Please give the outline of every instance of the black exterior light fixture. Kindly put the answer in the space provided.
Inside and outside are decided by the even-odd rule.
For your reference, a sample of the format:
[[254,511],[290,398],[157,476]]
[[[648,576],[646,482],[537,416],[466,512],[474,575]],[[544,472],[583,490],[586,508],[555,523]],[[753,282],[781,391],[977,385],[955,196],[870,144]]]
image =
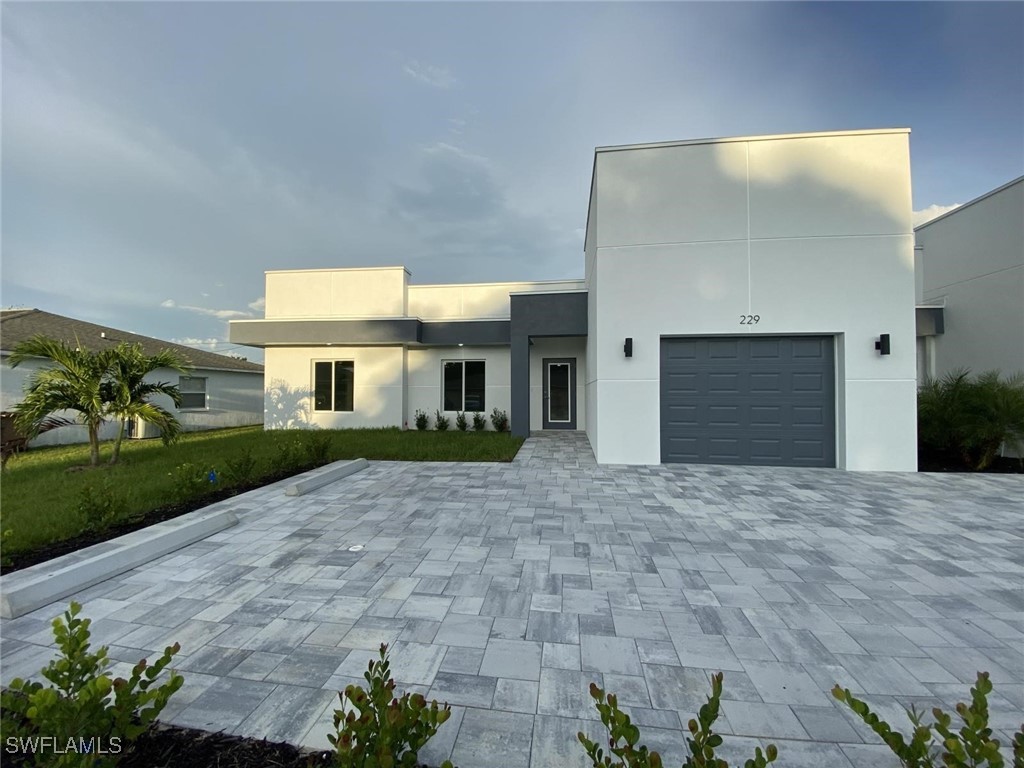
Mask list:
[[875,343],[875,349],[878,350],[880,355],[883,356],[891,354],[890,338],[890,334],[881,334],[879,338]]
[[626,337],[625,340],[623,350],[624,348],[624,356],[627,358],[631,358],[633,355],[633,341],[632,337]]

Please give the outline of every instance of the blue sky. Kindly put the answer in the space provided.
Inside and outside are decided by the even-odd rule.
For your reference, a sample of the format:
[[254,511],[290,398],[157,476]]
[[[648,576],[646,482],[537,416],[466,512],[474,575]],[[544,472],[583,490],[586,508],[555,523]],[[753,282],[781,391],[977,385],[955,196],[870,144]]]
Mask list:
[[[2,7],[2,251],[0,297],[3,306],[32,306],[136,332],[227,351],[227,319],[260,315],[266,269],[405,264],[419,283],[579,277],[594,146],[707,137],[899,126],[910,126],[915,211],[965,202],[1024,173],[1024,3],[255,3],[4,3]],[[258,350],[237,350],[259,360]]]

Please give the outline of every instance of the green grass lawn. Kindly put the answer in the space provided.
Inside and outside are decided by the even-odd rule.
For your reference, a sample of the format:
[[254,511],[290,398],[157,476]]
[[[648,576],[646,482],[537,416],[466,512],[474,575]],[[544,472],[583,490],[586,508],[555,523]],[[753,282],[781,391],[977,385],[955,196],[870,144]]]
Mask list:
[[[2,543],[5,557],[80,535],[89,527],[86,517],[78,508],[85,488],[107,488],[128,503],[120,519],[134,517],[180,500],[181,483],[175,468],[188,463],[201,470],[215,469],[219,477],[218,485],[209,485],[209,490],[233,486],[227,465],[248,450],[256,461],[256,475],[269,476],[286,468],[289,447],[297,461],[306,461],[305,447],[314,435],[330,435],[329,461],[362,457],[373,460],[472,461],[511,461],[524,441],[511,435],[491,432],[422,432],[391,429],[264,431],[260,426],[184,434],[174,445],[165,446],[158,440],[124,441],[119,465],[88,468],[88,445],[61,446],[35,449],[11,458],[0,480],[0,529],[8,533]],[[101,444],[101,462],[109,459],[111,443]]]

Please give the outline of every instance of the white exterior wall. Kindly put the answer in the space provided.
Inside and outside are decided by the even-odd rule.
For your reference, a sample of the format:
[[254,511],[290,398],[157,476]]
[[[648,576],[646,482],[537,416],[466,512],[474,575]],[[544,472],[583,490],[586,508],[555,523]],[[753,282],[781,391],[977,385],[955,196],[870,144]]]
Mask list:
[[[207,408],[176,410],[170,398],[158,395],[153,401],[175,414],[185,431],[193,431],[260,424],[263,423],[263,375],[258,372],[239,372],[198,370],[192,375],[207,378]],[[0,371],[0,389],[2,393],[2,410],[9,411],[22,400],[25,383],[30,374],[47,366],[43,361],[28,360],[15,368],[8,366],[5,355]],[[42,434],[30,443],[32,447],[82,443],[89,442],[86,427],[76,425],[61,428]],[[147,376],[147,381],[177,384],[180,374],[170,369],[160,369]],[[116,438],[118,422],[108,421],[100,429],[100,440]],[[75,412],[55,414],[72,420],[76,418]]]
[[[388,346],[361,347],[319,346],[315,347],[267,347],[265,357],[266,390],[264,404],[266,429],[301,428],[317,427],[326,429],[401,426],[404,420],[405,403],[404,382],[404,351],[402,347]],[[312,398],[314,361],[350,360],[354,362],[353,412],[314,411]]]
[[[660,337],[669,335],[824,334],[836,336],[836,405],[837,465],[854,470],[916,470],[914,281],[908,139],[906,131],[731,141],[597,152],[588,254],[591,320],[588,350],[588,432],[599,463],[655,464],[660,462]],[[893,354],[881,358],[873,345],[880,332],[891,334]],[[634,357],[626,360],[622,351],[624,337],[634,338]],[[740,315],[759,314],[757,326],[740,325]]]
[[[408,352],[408,400],[405,420],[410,430],[415,428],[415,412],[420,409],[429,415],[431,430],[435,424],[435,411],[443,409],[443,362],[461,360],[483,360],[485,364],[485,409],[482,413],[488,420],[488,429],[492,429],[489,417],[495,407],[511,415],[510,383],[511,379],[509,347],[476,346],[452,347],[410,348]],[[449,418],[451,429],[455,429],[456,411],[440,411]],[[472,429],[472,413],[467,413],[467,418]]]
[[576,402],[576,430],[583,430],[587,428],[586,365],[586,337],[557,337],[545,338],[535,337],[530,348],[530,430],[543,430],[543,359],[548,358],[576,358],[576,387],[573,396]]
[[406,314],[406,290],[409,274],[404,267],[384,267],[380,268],[296,270],[267,271],[266,276],[265,319],[300,318],[318,318],[338,316],[359,317],[400,317]]
[[956,368],[967,368],[976,373],[995,369],[1007,374],[1024,370],[1024,179],[1019,179],[916,230],[921,303],[944,306],[944,332],[931,342],[933,357],[925,365],[938,378]]

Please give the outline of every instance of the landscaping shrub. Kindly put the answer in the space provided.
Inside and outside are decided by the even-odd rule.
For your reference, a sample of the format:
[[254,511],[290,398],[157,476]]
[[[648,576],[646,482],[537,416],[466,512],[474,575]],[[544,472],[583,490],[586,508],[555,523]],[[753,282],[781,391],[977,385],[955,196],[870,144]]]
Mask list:
[[482,431],[486,430],[487,420],[480,412],[475,412],[473,415],[472,425],[474,431]]
[[[410,768],[418,764],[418,752],[436,733],[439,727],[450,718],[451,710],[449,704],[439,705],[435,699],[428,704],[421,694],[404,694],[400,699],[394,696],[395,682],[390,676],[387,645],[381,644],[378,660],[371,660],[364,675],[369,687],[368,691],[359,686],[349,685],[339,696],[342,707],[334,712],[335,733],[327,736],[335,751],[335,764],[341,768],[383,768],[388,765]],[[441,768],[453,768],[450,761],[445,761]]]
[[448,431],[450,424],[448,417],[442,415],[438,409],[435,413],[435,427],[437,431]]
[[415,426],[418,431],[424,431],[428,429],[429,425],[429,416],[423,411],[418,409],[415,413]]
[[468,422],[465,413],[460,411],[457,415],[455,423],[458,430],[462,432],[466,432],[468,428]]
[[76,507],[76,511],[81,516],[85,530],[98,531],[105,530],[116,521],[126,515],[129,505],[127,494],[119,492],[108,477],[101,482],[87,484],[80,489]]
[[[590,758],[594,768],[662,768],[663,762],[659,752],[650,751],[645,745],[637,746],[640,736],[639,728],[632,723],[630,717],[619,709],[615,694],[606,694],[598,685],[591,683],[590,693],[600,714],[601,720],[608,732],[609,755],[597,744],[580,732],[576,735]],[[728,768],[728,762],[715,756],[715,749],[723,743],[722,737],[711,730],[719,715],[723,675],[719,672],[711,676],[712,693],[699,711],[698,718],[689,720],[688,729],[692,737],[686,738],[690,756],[681,768]],[[774,744],[769,744],[764,752],[757,746],[754,756],[743,763],[745,768],[763,768],[776,760],[778,752]]]
[[224,473],[231,482],[240,485],[247,485],[255,481],[259,476],[257,460],[254,456],[251,448],[246,447],[236,457],[226,459]]
[[[53,633],[60,655],[40,671],[50,685],[15,678],[0,696],[0,715],[5,746],[11,737],[50,737],[65,753],[50,751],[27,755],[30,764],[52,766],[86,766],[100,768],[115,765],[132,741],[148,729],[183,682],[183,678],[172,671],[161,679],[162,674],[180,648],[177,644],[168,648],[151,667],[145,659],[135,665],[129,678],[111,678],[108,672],[111,663],[105,646],[94,652],[90,651],[90,620],[77,617],[82,607],[73,601],[67,612],[53,621]],[[71,741],[79,750],[66,750]]]
[[216,484],[216,473],[210,469],[206,469],[189,462],[177,466],[171,475],[174,481],[174,490],[175,498],[182,503],[190,501],[205,493],[211,484]]
[[973,378],[967,369],[958,369],[937,380],[929,380],[918,392],[918,416],[919,446],[922,453],[954,458],[973,470],[984,470],[993,462],[1003,444],[1019,453],[1024,449],[1024,373],[1002,378],[998,371],[990,371]]
[[283,473],[292,471],[297,469],[302,465],[303,461],[304,447],[301,441],[296,438],[286,437],[275,444],[273,465],[278,471]]
[[[876,733],[907,768],[934,768],[939,765],[948,768],[1003,768],[1005,762],[999,751],[1000,742],[992,737],[992,730],[988,725],[989,716],[987,698],[993,687],[987,672],[978,672],[976,685],[971,690],[971,704],[958,703],[955,709],[964,726],[955,731],[951,729],[951,716],[937,707],[931,710],[936,722],[928,724],[923,723],[920,715],[913,706],[907,711],[914,728],[909,740],[870,710],[868,705],[854,696],[849,689],[844,689],[837,685],[832,690],[833,696],[846,704]],[[1014,738],[1014,768],[1024,765],[1024,724]]]
[[509,430],[509,419],[506,411],[502,411],[495,407],[492,411],[491,420],[494,430],[498,432],[504,432]]
[[304,445],[304,451],[305,457],[308,463],[315,466],[321,466],[328,463],[331,457],[331,450],[333,441],[331,432],[314,430],[309,433]]

